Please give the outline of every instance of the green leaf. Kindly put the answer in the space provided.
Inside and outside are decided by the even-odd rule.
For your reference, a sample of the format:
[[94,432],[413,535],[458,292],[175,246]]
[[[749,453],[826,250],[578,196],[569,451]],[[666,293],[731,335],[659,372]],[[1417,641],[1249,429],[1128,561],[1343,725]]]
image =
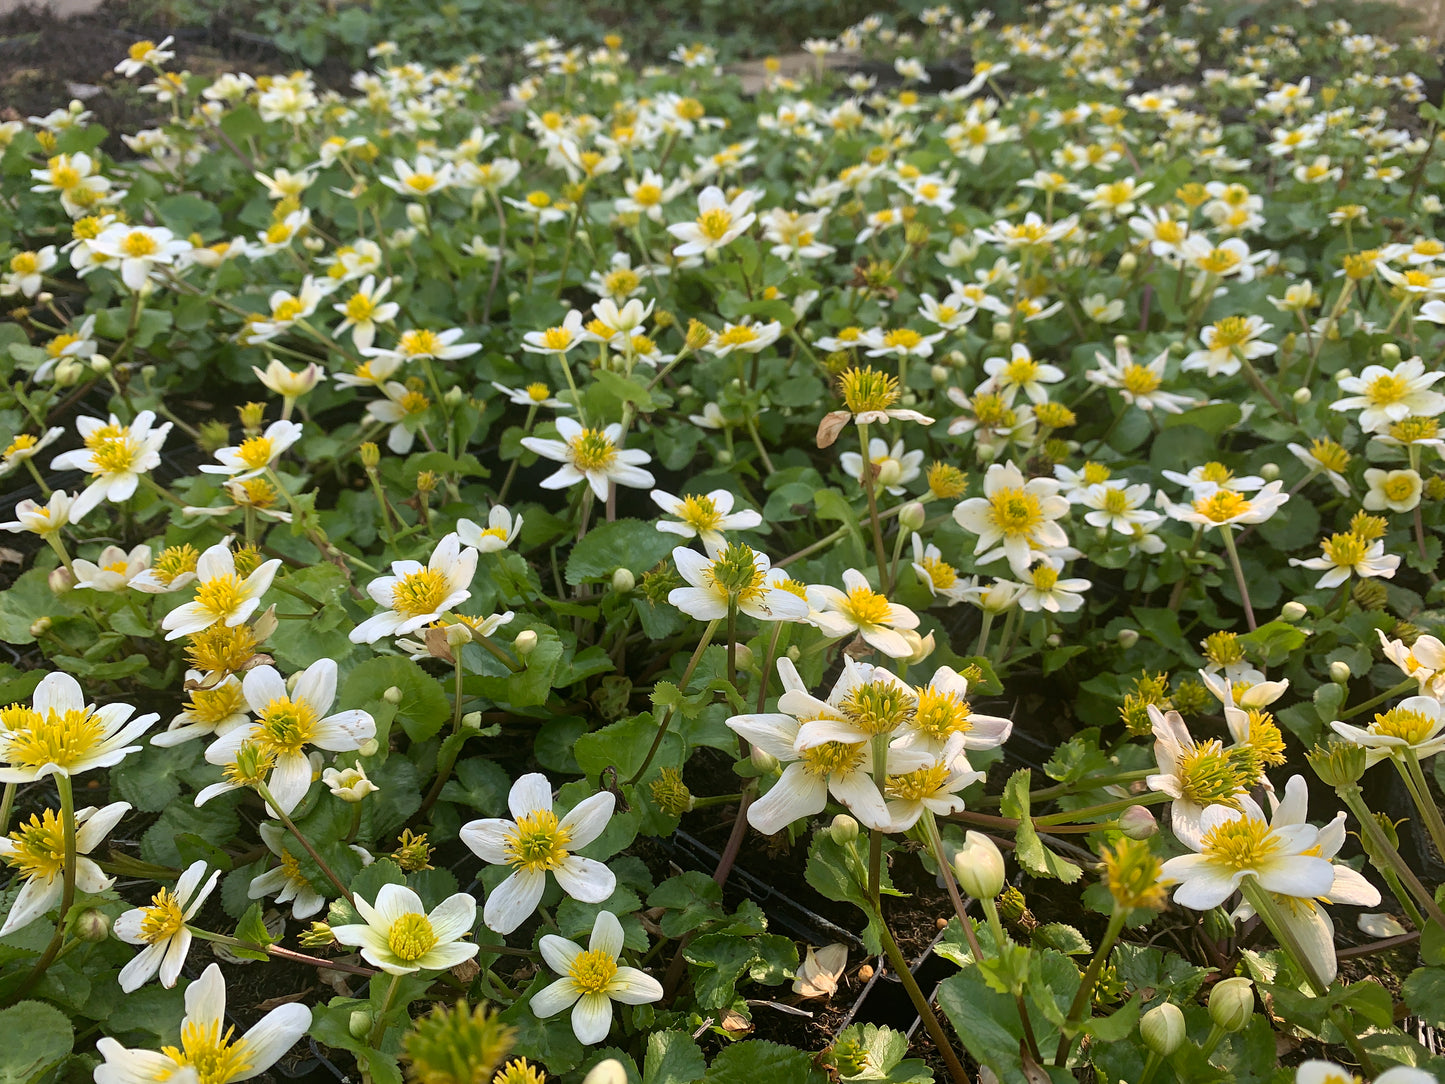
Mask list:
[[459,762],[454,769],[455,778],[445,784],[440,794],[441,799],[465,805],[485,817],[498,817],[505,809],[511,781],[506,771],[491,760],[481,757],[473,757]]
[[1030,789],[1031,769],[1022,769],[1011,776],[1005,787],[1001,802],[1001,811],[1004,816],[1017,818],[1016,841],[1016,856],[1023,867],[1033,874],[1057,879],[1067,884],[1073,884],[1082,874],[1081,867],[1061,857],[1045,847],[1039,838],[1030,816]]
[[544,972],[539,974],[511,1006],[499,1015],[499,1020],[515,1029],[515,1049],[546,1065],[550,1075],[566,1073],[580,1063],[584,1054],[583,1047],[574,1036],[570,1021],[570,1010],[541,1020],[531,1011],[529,1003],[532,997],[553,981],[553,976]]
[[736,995],[735,985],[754,957],[754,951],[748,940],[728,934],[712,934],[699,937],[689,943],[683,951],[686,959],[693,967],[694,996],[699,1006],[706,1010],[718,1010],[731,1004]]
[[566,583],[574,586],[590,580],[609,578],[619,568],[627,568],[639,578],[671,553],[680,540],[675,536],[657,530],[653,523],[632,519],[621,519],[594,527],[574,546],[568,558],[565,573]]
[[698,928],[707,922],[723,918],[722,890],[710,876],[699,871],[687,871],[662,882],[647,898],[648,907],[665,907],[668,913],[662,916],[659,925],[664,935],[675,938]]
[[24,1001],[0,1012],[0,1033],[6,1037],[0,1045],[0,1084],[25,1084],[71,1053],[74,1041],[74,1031],[65,1014],[44,1002]]
[[758,1084],[762,1081],[773,1084],[826,1084],[827,1077],[812,1065],[811,1055],[806,1051],[763,1040],[749,1040],[737,1043],[721,1051],[702,1078],[703,1084]]
[[[235,936],[239,939],[263,946],[275,943],[276,939],[271,936],[263,920],[263,911],[261,902],[252,904],[242,917],[237,926]],[[270,958],[265,951],[253,950],[232,946],[231,950],[235,955],[245,959],[264,961]]]
[[842,1076],[843,1081],[880,1081],[886,1084],[933,1084],[933,1073],[923,1061],[915,1059],[904,1060],[908,1049],[908,1038],[906,1034],[888,1027],[871,1024],[854,1024],[843,1030],[838,1036],[837,1043],[856,1042],[867,1055],[867,1064],[862,1073],[854,1076]]
[[138,810],[145,812],[158,812],[167,808],[181,793],[181,777],[200,763],[202,748],[201,742],[189,742],[178,747],[164,748],[148,744],[112,769],[110,777],[120,796]]
[[[581,736],[574,745],[574,752],[578,765],[590,780],[597,780],[603,770],[610,766],[616,768],[620,779],[630,779],[641,766],[659,727],[649,711]],[[670,725],[648,772],[653,776],[663,767],[677,767],[681,762],[682,740]]]
[[1402,987],[1402,996],[1407,1006],[1426,1023],[1436,1027],[1445,1027],[1445,967],[1421,967],[1413,971],[1406,979]]
[[1307,641],[1307,632],[1285,621],[1275,620],[1260,626],[1254,631],[1238,637],[1238,642],[1254,657],[1267,666],[1277,666],[1287,661]]
[[401,657],[381,657],[353,670],[345,684],[340,705],[346,708],[361,708],[371,701],[383,701],[383,694],[393,686],[401,691],[401,699],[396,705],[396,716],[412,741],[422,741],[434,735],[451,719],[451,707],[437,680],[429,675],[416,663]]
[[[234,840],[240,828],[239,818],[230,806],[219,799],[197,809],[188,802],[171,804],[144,834],[141,841],[141,855],[146,861],[178,869],[183,868],[199,857],[215,858],[222,848]],[[202,855],[194,848],[197,843],[208,844],[216,853]]]
[[706,1070],[706,1062],[697,1044],[688,1033],[680,1031],[660,1031],[648,1036],[642,1084],[689,1084],[703,1077]]

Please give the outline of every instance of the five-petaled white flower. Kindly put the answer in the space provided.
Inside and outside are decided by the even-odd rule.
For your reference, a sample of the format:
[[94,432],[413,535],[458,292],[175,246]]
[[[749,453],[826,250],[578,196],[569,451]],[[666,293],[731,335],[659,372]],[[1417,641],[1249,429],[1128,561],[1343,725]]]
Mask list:
[[155,413],[145,409],[128,425],[123,425],[114,414],[106,421],[84,415],[77,420],[77,429],[84,443],[83,448],[62,453],[52,459],[51,468],[58,470],[79,470],[92,475],[89,484],[73,501],[70,510],[70,522],[78,522],[103,501],[119,502],[130,498],[136,490],[140,477],[161,464],[160,451],[172,426],[170,421],[153,429]]
[[750,211],[754,198],[752,192],[744,191],[729,203],[721,188],[709,186],[698,195],[698,214],[695,221],[671,224],[666,230],[681,242],[673,249],[673,255],[679,257],[703,256],[709,258],[749,229],[756,220],[756,215]]
[[1026,574],[1028,567],[1046,551],[1068,546],[1068,538],[1056,520],[1069,511],[1069,500],[1058,493],[1060,482],[1049,478],[1025,478],[1016,465],[1010,463],[990,465],[984,479],[984,496],[963,500],[954,508],[953,519],[965,530],[977,536],[975,551],[979,564],[986,564],[1002,556],[1007,558],[1011,568],[1018,575]]
[[393,561],[391,575],[372,580],[366,587],[373,600],[388,608],[359,624],[350,634],[350,640],[359,643],[372,643],[385,636],[407,634],[432,622],[470,597],[469,585],[475,572],[478,556],[477,549],[463,547],[457,533],[449,533],[439,542],[425,567],[415,560]]
[[617,963],[624,946],[624,931],[617,917],[605,909],[597,914],[586,951],[572,941],[553,934],[542,935],[539,947],[546,965],[562,977],[534,995],[528,1005],[538,1018],[551,1017],[575,1005],[571,1015],[572,1030],[579,1042],[589,1045],[603,1041],[611,1030],[614,1000],[631,1006],[659,1001],[664,994],[661,984],[641,970]]
[[634,488],[652,487],[655,480],[653,475],[641,466],[652,459],[644,450],[621,448],[622,426],[614,422],[601,429],[584,427],[573,419],[561,417],[554,422],[561,441],[527,436],[521,440],[522,446],[538,455],[563,464],[558,470],[538,484],[544,489],[563,489],[585,480],[598,500],[607,500],[609,482]]
[[124,993],[132,993],[159,972],[161,984],[167,988],[174,987],[194,936],[186,925],[213,891],[220,876],[219,869],[206,877],[207,863],[199,859],[181,874],[173,891],[163,887],[155,893],[150,904],[129,910],[117,917],[112,928],[116,936],[128,944],[146,946],[119,972],[119,983]]
[[559,819],[554,811],[550,784],[542,773],[529,773],[519,778],[509,791],[508,806],[514,820],[496,818],[473,820],[461,828],[460,838],[476,855],[489,864],[513,866],[513,871],[487,896],[483,917],[487,927],[504,936],[519,927],[535,910],[542,897],[549,871],[566,894],[584,903],[601,903],[615,891],[616,877],[605,864],[573,853],[596,840],[608,826],[616,800],[607,790],[585,798]]
[[[22,928],[62,901],[64,876],[65,826],[54,810],[46,809],[21,823],[8,836],[0,837],[0,856],[23,882],[0,933],[0,938]],[[78,891],[97,895],[110,888],[114,883],[89,856],[131,807],[127,802],[117,802],[101,807],[86,807],[75,812],[75,884]]]
[[654,488],[649,495],[656,505],[677,520],[659,519],[656,524],[658,530],[688,538],[698,537],[709,555],[716,557],[725,545],[723,530],[749,530],[762,525],[762,515],[748,508],[733,513],[734,495],[725,489],[712,490],[705,494],[691,494],[679,497]]
[[245,439],[237,446],[223,447],[214,452],[219,464],[201,464],[199,470],[204,473],[232,476],[233,481],[243,481],[260,475],[273,465],[283,452],[301,438],[302,423],[281,420],[274,422],[262,434]]
[[427,913],[420,897],[411,889],[399,884],[382,885],[372,905],[357,895],[353,905],[364,922],[331,927],[336,940],[343,945],[358,946],[364,959],[391,975],[401,975],[423,970],[445,971],[475,956],[479,946],[460,940],[470,933],[475,921],[476,901],[469,893],[455,893]]
[[281,560],[272,559],[262,563],[244,578],[238,576],[228,539],[206,549],[197,560],[195,596],[193,600],[169,612],[162,621],[162,628],[167,630],[167,641],[201,631],[219,622],[231,627],[244,623],[258,607],[262,597],[270,587]]
[[731,603],[742,613],[762,621],[801,621],[809,618],[809,603],[796,594],[770,585],[767,578],[771,569],[769,557],[738,541],[709,557],[682,546],[673,550],[674,564],[688,586],[673,589],[668,596],[669,603],[695,619],[710,621],[726,617]]
[[837,638],[856,632],[873,648],[893,658],[906,658],[915,650],[899,630],[912,630],[918,628],[919,618],[910,608],[889,601],[884,595],[873,590],[864,575],[854,568],[843,572],[844,590],[828,585],[814,585],[807,588],[808,600],[814,609],[811,621],[829,637]]
[[4,709],[0,738],[0,783],[28,783],[52,775],[71,777],[90,769],[112,767],[142,746],[132,744],[159,718],[154,712],[131,719],[135,707],[121,703],[110,703],[98,708],[87,704],[79,683],[70,675],[56,671],[43,678],[33,691],[31,707],[16,704]]
[[1377,714],[1368,726],[1363,728],[1338,720],[1331,723],[1331,728],[1346,740],[1366,747],[1366,764],[1371,765],[1390,757],[1412,755],[1417,759],[1425,759],[1445,748],[1445,716],[1440,703],[1432,696],[1413,696],[1405,699],[1391,709]]

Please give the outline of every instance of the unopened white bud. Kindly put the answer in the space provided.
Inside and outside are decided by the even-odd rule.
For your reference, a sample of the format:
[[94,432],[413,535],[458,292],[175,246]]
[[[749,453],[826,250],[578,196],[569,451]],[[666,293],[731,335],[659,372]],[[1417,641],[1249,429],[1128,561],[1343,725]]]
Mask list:
[[860,831],[859,823],[852,816],[845,814],[839,814],[834,817],[829,830],[832,837],[838,844],[847,844],[858,838]]
[[1119,274],[1127,276],[1132,274],[1137,268],[1138,264],[1137,256],[1131,251],[1123,254],[1118,261],[1117,268]]
[[1304,405],[1309,403],[1312,397],[1312,393],[1309,387],[1302,386],[1296,389],[1292,394],[1291,398],[1296,405]]
[[1247,1025],[1254,1014],[1255,999],[1252,981],[1241,976],[1220,981],[1210,993],[1208,1004],[1209,1015],[1215,1024],[1226,1031],[1239,1031]]
[[746,644],[740,642],[734,645],[735,662],[738,669],[749,670],[754,666],[755,658],[753,650]]
[[920,531],[925,524],[927,514],[924,505],[916,500],[905,505],[898,513],[898,519],[900,527],[908,531]]
[[386,689],[383,694],[383,698],[388,704],[397,705],[401,702],[403,694],[401,689],[397,686],[391,686]]
[[481,729],[482,721],[482,713],[479,711],[466,713],[462,716],[461,723],[464,728],[477,730]]
[[360,757],[365,758],[375,756],[380,750],[380,744],[377,739],[373,737],[365,740],[358,746],[357,751]]
[[1003,857],[990,837],[982,833],[971,830],[966,833],[964,843],[954,858],[954,872],[959,885],[967,894],[976,899],[994,899],[1002,891],[1005,880],[1005,866]]
[[1138,643],[1140,636],[1138,630],[1131,628],[1123,628],[1116,635],[1116,640],[1120,647],[1126,650],[1131,649]]
[[763,772],[772,772],[777,770],[779,766],[778,759],[758,746],[753,744],[750,751],[750,759],[753,766]]
[[533,630],[529,629],[519,632],[513,643],[513,648],[521,658],[530,655],[537,645],[538,639],[537,633]]
[[419,229],[425,229],[428,217],[425,206],[417,203],[409,203],[406,207],[406,215],[407,219],[411,225]]
[[628,1084],[628,1078],[626,1070],[618,1060],[613,1058],[608,1058],[595,1066],[589,1071],[584,1079],[582,1084]]
[[1289,600],[1281,609],[1280,616],[1282,620],[1291,623],[1298,622],[1306,616],[1308,611],[1304,605],[1296,600]]
[[1260,467],[1260,476],[1264,478],[1267,482],[1276,480],[1280,475],[1280,468],[1278,464],[1273,462],[1267,462]]
[[625,567],[618,567],[611,576],[612,590],[619,594],[628,594],[636,587],[636,581],[634,573]]
[[447,644],[453,651],[472,641],[472,630],[464,623],[458,622],[445,627],[445,640]]
[[1329,665],[1329,672],[1332,681],[1337,684],[1344,684],[1348,682],[1352,676],[1349,664],[1343,660],[1334,660]]
[[68,593],[74,586],[75,578],[72,572],[63,566],[58,566],[48,575],[48,585],[53,594],[58,596]]
[[109,358],[102,354],[97,353],[92,355],[89,360],[89,364],[92,371],[97,375],[104,376],[108,374],[112,368],[112,364]]
[[948,368],[940,364],[933,364],[930,369],[930,375],[932,382],[936,385],[941,387],[947,383],[949,376]]
[[461,405],[465,399],[465,393],[460,386],[453,386],[444,393],[443,398],[444,402],[450,407],[454,408]]
[[1171,1002],[1164,1002],[1144,1014],[1140,1021],[1139,1028],[1141,1037],[1148,1048],[1162,1057],[1169,1057],[1181,1047],[1186,1037],[1186,1023],[1182,1011]]

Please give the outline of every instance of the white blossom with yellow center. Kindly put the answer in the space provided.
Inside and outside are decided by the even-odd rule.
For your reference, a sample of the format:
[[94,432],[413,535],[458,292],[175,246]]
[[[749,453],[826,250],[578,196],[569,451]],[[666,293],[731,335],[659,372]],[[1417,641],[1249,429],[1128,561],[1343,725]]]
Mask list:
[[371,581],[367,586],[367,593],[385,609],[358,625],[350,634],[350,640],[359,643],[373,643],[385,636],[404,635],[431,623],[470,597],[469,587],[474,574],[478,557],[477,549],[463,546],[457,533],[449,533],[438,544],[425,567],[414,560],[393,561],[391,574]]
[[548,1018],[572,1007],[571,1025],[578,1042],[589,1045],[604,1041],[611,1029],[613,1000],[633,1006],[659,1001],[664,994],[661,984],[642,970],[618,963],[624,947],[624,932],[618,917],[605,909],[597,914],[587,949],[555,934],[544,934],[539,945],[546,966],[562,977],[535,994],[528,1004],[538,1018]]
[[163,887],[155,893],[150,904],[124,912],[114,922],[113,931],[119,939],[129,944],[146,946],[119,972],[119,983],[124,993],[131,993],[159,973],[161,984],[167,988],[173,987],[178,979],[193,936],[186,925],[213,891],[220,876],[219,869],[207,876],[207,863],[201,859],[182,872],[174,890]]

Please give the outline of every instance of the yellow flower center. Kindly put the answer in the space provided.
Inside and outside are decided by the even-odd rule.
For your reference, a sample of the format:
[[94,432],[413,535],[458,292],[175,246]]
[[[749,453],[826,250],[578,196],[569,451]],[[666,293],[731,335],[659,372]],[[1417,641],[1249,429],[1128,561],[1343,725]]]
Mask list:
[[301,315],[305,305],[297,298],[293,297],[287,297],[274,306],[272,312],[272,320],[279,323],[284,322],[291,322]]
[[1110,487],[1105,491],[1102,509],[1112,515],[1120,515],[1130,511],[1132,506],[1125,490],[1117,487]]
[[246,704],[241,686],[237,683],[229,682],[212,688],[193,690],[185,710],[198,722],[214,726],[246,710]]
[[399,346],[400,352],[409,357],[436,356],[444,350],[444,344],[436,333],[428,329],[414,329],[406,332],[400,337]]
[[1377,714],[1369,729],[1374,734],[1402,739],[1409,745],[1417,745],[1430,737],[1435,725],[1435,720],[1424,712],[1400,708],[1396,708],[1381,714]]
[[438,939],[431,922],[425,914],[412,912],[400,916],[392,925],[388,933],[388,945],[394,955],[407,963],[411,963],[425,956],[436,944]]
[[102,441],[92,449],[92,457],[95,465],[92,475],[127,473],[132,469],[137,457],[138,449],[127,435],[120,435]]
[[696,222],[705,237],[714,242],[721,241],[732,225],[733,219],[731,212],[727,208],[717,207],[701,213],[697,217]]
[[610,296],[624,296],[634,291],[639,287],[641,280],[639,274],[629,268],[619,268],[606,275],[603,281],[604,288]]
[[1031,582],[1038,591],[1045,593],[1051,592],[1056,585],[1059,577],[1058,571],[1047,563],[1042,563],[1035,566],[1030,572]]
[[938,557],[924,556],[919,563],[926,572],[935,589],[946,590],[954,585],[957,581],[957,572],[952,566]]
[[718,335],[714,341],[717,346],[743,346],[755,341],[759,337],[750,325],[735,325],[729,327]]
[[638,184],[632,196],[634,202],[643,206],[654,206],[660,204],[662,199],[662,191],[659,186],[650,183]]
[[1037,380],[1040,366],[1031,357],[1019,357],[1011,361],[1004,369],[1002,375],[1005,383],[1013,385],[1025,385]]
[[547,193],[540,191],[534,191],[525,196],[525,201],[531,206],[539,210],[544,209],[552,203],[551,197]]
[[263,436],[256,436],[243,441],[237,450],[237,456],[245,465],[248,469],[257,470],[265,468],[269,463],[273,454],[271,440]]
[[1416,486],[1416,479],[1407,472],[1391,472],[1391,476],[1386,479],[1381,488],[1388,499],[1396,502],[1408,500],[1415,494]]
[[885,786],[887,797],[908,801],[920,801],[934,796],[943,791],[951,775],[949,767],[941,762],[906,774],[889,776]]
[[1387,406],[1404,400],[1410,392],[1409,384],[1404,378],[1389,374],[1383,374],[1372,380],[1364,389],[1365,396],[1374,407]]
[[122,253],[129,258],[142,258],[150,256],[156,253],[159,247],[157,243],[147,232],[136,230],[128,233],[121,245]]
[[915,689],[916,701],[913,725],[920,731],[939,741],[946,740],[952,733],[965,733],[973,729],[970,704],[952,692],[924,687]]
[[127,559],[121,559],[103,566],[103,571],[114,572],[124,575],[129,570],[129,563]]
[[532,872],[544,872],[557,869],[569,856],[570,830],[563,826],[554,812],[549,809],[540,809],[517,819],[515,830],[507,832],[505,843],[508,863],[516,868]]
[[841,607],[842,614],[861,630],[868,630],[886,625],[890,621],[892,608],[886,597],[865,586],[850,589]]
[[1240,261],[1240,257],[1234,250],[1223,248],[1214,248],[1208,253],[1198,259],[1198,266],[1204,271],[1215,274],[1223,274],[1236,266]]
[[616,958],[606,950],[588,950],[579,953],[568,969],[568,975],[576,988],[582,995],[606,994],[618,970]]
[[898,348],[906,351],[910,351],[918,347],[922,340],[921,334],[909,328],[900,328],[889,331],[885,334],[882,341],[884,346],[890,348]]
[[128,50],[128,55],[130,59],[138,62],[145,60],[151,51],[156,48],[155,43],[149,40],[143,40],[133,43]]
[[1363,560],[1369,545],[1358,536],[1350,532],[1335,534],[1321,543],[1324,555],[1335,565],[1347,568],[1352,568]]
[[182,1066],[190,1067],[195,1071],[199,1084],[226,1084],[249,1072],[253,1067],[251,1048],[245,1038],[232,1039],[234,1028],[228,1028],[222,1034],[220,1020],[206,1024],[196,1021],[187,1021],[182,1028],[180,1049],[170,1046],[163,1047],[161,1052]]
[[53,338],[47,343],[45,348],[49,357],[56,358],[63,356],[68,348],[81,340],[79,335],[67,332]]
[[1250,501],[1241,494],[1233,490],[1221,489],[1206,497],[1194,501],[1193,506],[1194,510],[1216,524],[1226,523],[1248,512],[1251,507]]
[[613,442],[603,430],[585,428],[569,442],[568,449],[570,459],[575,469],[583,473],[591,471],[604,471],[615,463],[617,456],[617,450]]
[[415,192],[424,193],[431,191],[437,185],[437,179],[435,175],[430,173],[414,173],[406,179],[405,184]]
[[184,913],[177,895],[169,889],[163,887],[153,896],[152,905],[142,908],[143,914],[139,935],[142,941],[148,944],[154,944],[171,937],[180,931],[185,923]]
[[319,722],[319,715],[307,701],[293,701],[289,696],[270,700],[258,719],[255,740],[265,752],[278,756],[297,754],[308,743],[314,740]]
[[574,335],[572,331],[562,326],[556,326],[547,329],[543,334],[543,341],[547,349],[559,352],[567,350],[573,343]]
[[12,765],[35,770],[52,763],[68,771],[93,754],[105,737],[105,729],[100,719],[87,709],[61,712],[50,711],[44,718],[32,710],[25,714],[2,735],[4,756]]
[[451,591],[451,586],[444,572],[425,568],[403,576],[392,587],[392,609],[408,618],[437,613]]
[[1154,232],[1156,238],[1167,243],[1175,244],[1184,239],[1187,232],[1182,223],[1171,219],[1165,219],[1156,225]]
[[1202,853],[1215,862],[1237,872],[1253,869],[1279,851],[1281,846],[1280,838],[1273,834],[1266,822],[1246,816],[1242,816],[1211,829],[1202,840]]
[[229,626],[219,625],[194,634],[186,649],[188,658],[193,667],[204,672],[219,672],[223,673],[239,671],[254,655],[258,642],[253,630],[247,625]]
[[834,774],[847,775],[859,769],[865,754],[865,743],[827,742],[801,752],[800,759],[809,775],[825,778]]
[[1437,439],[1439,430],[1438,421],[1434,417],[1413,416],[1392,424],[1389,431],[1391,438],[1404,443]]
[[68,164],[55,164],[50,167],[50,178],[52,185],[63,191],[67,191],[79,185],[83,180],[78,170]]
[[1182,798],[1198,805],[1221,804],[1236,809],[1239,781],[1231,762],[1219,741],[1211,740],[1181,751],[1175,774],[1179,780]]
[[525,390],[529,399],[535,403],[543,403],[550,395],[550,389],[547,385],[540,383],[532,383],[527,386]]
[[203,582],[196,588],[195,603],[215,621],[228,617],[236,611],[245,600],[242,582],[239,577],[233,574],[226,574]]
[[15,848],[14,853],[5,856],[5,861],[16,870],[21,879],[41,878],[50,883],[64,871],[64,824],[53,810],[47,809],[40,815],[32,815],[28,823],[23,823],[8,835]]
[[1212,350],[1230,350],[1248,341],[1251,336],[1251,331],[1245,318],[1237,316],[1222,318],[1213,325],[1213,336],[1210,346]]
[[1027,536],[1045,520],[1038,498],[1025,489],[1009,487],[995,492],[989,499],[988,522],[1006,536]]
[[345,306],[345,315],[347,319],[357,323],[363,323],[371,320],[376,308],[374,300],[364,293],[358,291],[349,298]]
[[1350,453],[1340,445],[1332,441],[1318,438],[1311,443],[1311,455],[1326,471],[1340,472],[1344,470],[1351,458]]
[[11,270],[18,274],[26,275],[36,273],[39,269],[39,263],[37,254],[30,252],[21,252],[14,256],[10,262]]
[[37,444],[37,438],[30,434],[21,434],[16,436],[2,454],[7,461],[23,453],[31,452]]
[[682,522],[692,527],[698,532],[719,530],[724,515],[718,510],[712,498],[705,495],[689,495],[683,498],[682,506],[677,513]]

